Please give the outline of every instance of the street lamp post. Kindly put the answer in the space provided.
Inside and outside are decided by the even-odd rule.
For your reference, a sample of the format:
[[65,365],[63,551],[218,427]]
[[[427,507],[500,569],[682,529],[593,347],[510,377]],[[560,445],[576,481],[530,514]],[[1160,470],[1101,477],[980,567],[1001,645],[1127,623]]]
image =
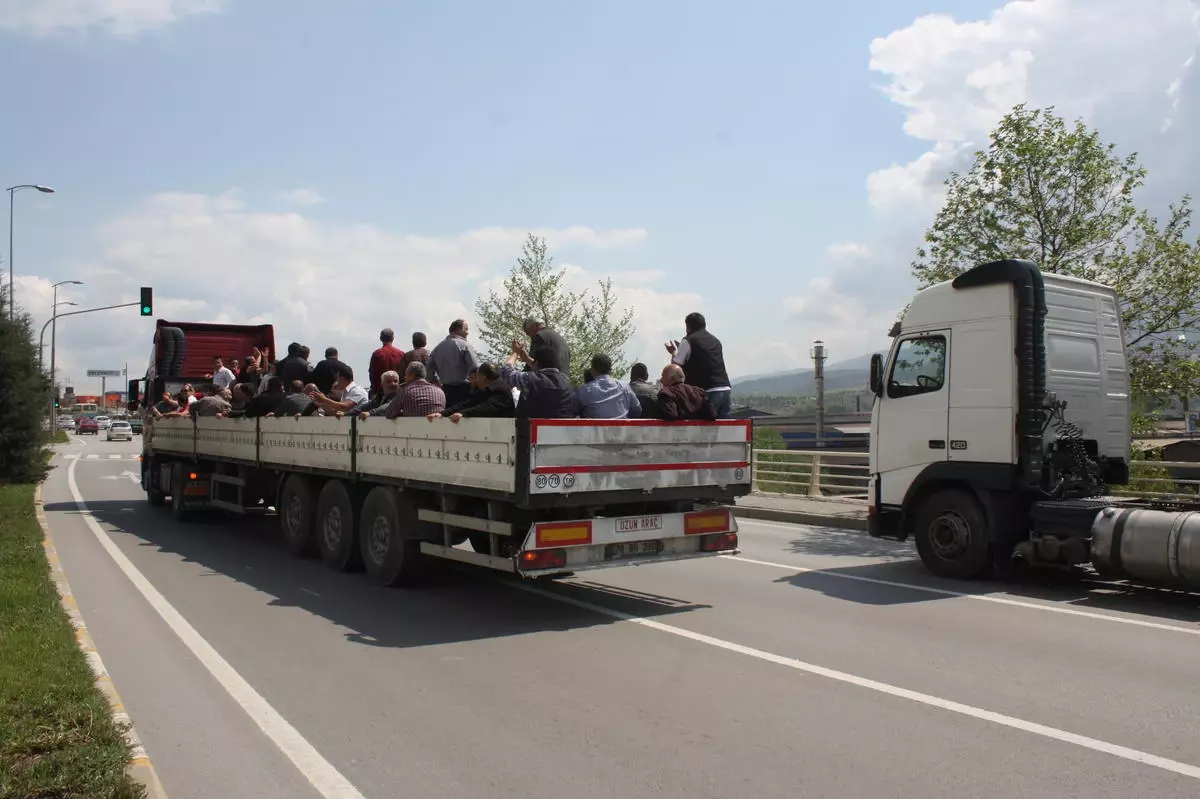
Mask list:
[[83,282],[75,280],[64,280],[53,284],[52,317],[51,316],[52,329],[50,369],[51,375],[51,385],[52,393],[54,393],[56,384],[56,322],[58,313],[56,308],[61,304],[68,305],[75,305],[75,303],[65,301],[61,303],[57,302],[57,293],[59,286],[66,285],[83,285]]
[[25,189],[34,189],[43,193],[54,193],[54,189],[47,186],[36,184],[20,184],[6,188],[10,196],[9,243],[9,289],[10,323],[15,319],[15,287],[13,257],[14,198],[16,192]]

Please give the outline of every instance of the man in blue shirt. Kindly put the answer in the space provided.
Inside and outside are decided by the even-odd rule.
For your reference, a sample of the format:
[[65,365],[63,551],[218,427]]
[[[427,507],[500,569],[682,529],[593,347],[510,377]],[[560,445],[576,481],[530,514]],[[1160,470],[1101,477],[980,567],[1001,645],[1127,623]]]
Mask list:
[[614,419],[637,418],[641,412],[640,402],[629,386],[619,382],[611,377],[612,362],[610,356],[599,354],[592,357],[590,370],[593,379],[576,390],[581,418],[604,419]]

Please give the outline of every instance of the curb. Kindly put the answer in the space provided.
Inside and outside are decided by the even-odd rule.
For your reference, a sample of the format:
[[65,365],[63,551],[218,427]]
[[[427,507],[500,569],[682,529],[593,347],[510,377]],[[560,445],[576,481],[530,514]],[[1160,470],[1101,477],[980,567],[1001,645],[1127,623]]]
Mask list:
[[36,518],[43,531],[43,545],[51,577],[58,591],[63,609],[67,614],[74,629],[77,642],[82,650],[95,677],[95,684],[108,701],[114,721],[124,728],[124,735],[131,749],[131,759],[127,773],[146,788],[146,799],[168,799],[151,760],[145,750],[90,636],[71,590],[56,550],[52,542],[42,500],[42,487],[39,483],[35,490],[34,501]]
[[750,506],[734,506],[734,515],[745,518],[797,524],[819,526],[865,533],[868,528],[868,519],[849,516],[824,515],[794,511],[772,509]]

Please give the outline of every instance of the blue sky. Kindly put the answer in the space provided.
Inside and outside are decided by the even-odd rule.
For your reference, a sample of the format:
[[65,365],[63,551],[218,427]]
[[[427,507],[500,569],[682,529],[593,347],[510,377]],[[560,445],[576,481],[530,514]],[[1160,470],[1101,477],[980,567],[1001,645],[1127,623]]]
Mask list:
[[[426,3],[343,0],[335,5],[315,0],[223,0],[217,13],[190,15],[126,36],[86,23],[41,33],[15,23],[0,32],[0,68],[6,76],[6,124],[0,132],[6,184],[41,181],[58,189],[56,196],[19,195],[17,273],[60,280],[107,265],[89,285],[85,305],[137,290],[121,277],[129,249],[104,228],[117,218],[146,222],[148,241],[163,216],[147,217],[143,203],[164,191],[215,197],[234,189],[246,215],[297,214],[319,231],[366,229],[388,235],[451,238],[482,227],[640,229],[646,236],[629,247],[555,246],[559,261],[583,266],[589,276],[661,272],[655,291],[697,301],[743,363],[737,374],[798,366],[814,331],[802,324],[791,330],[782,298],[799,294],[830,268],[829,245],[891,234],[911,248],[895,256],[895,271],[905,274],[919,228],[896,227],[868,201],[868,174],[919,158],[932,144],[903,131],[909,110],[879,90],[890,78],[869,68],[871,43],[937,11],[961,20],[985,19],[1003,3],[899,0],[845,4],[782,2]],[[254,263],[182,264],[186,272],[208,271],[213,297],[193,296],[204,287],[177,279],[161,260],[128,267],[127,277],[152,275],[159,297],[209,302],[199,313],[214,317]],[[407,296],[439,292],[437,276],[380,261],[348,268],[328,249],[316,269]],[[91,325],[61,331],[62,361],[79,372],[86,358],[134,357],[145,351],[146,332],[134,323],[119,336],[102,336],[107,354],[82,355],[97,339]],[[408,303],[394,315],[361,307],[350,294],[308,311],[311,317],[361,315],[363,353],[380,326],[432,326]],[[484,255],[447,301],[469,304],[481,281],[502,272],[520,247]],[[309,205],[288,204],[279,192],[309,187],[325,201]],[[116,16],[135,13],[146,0],[96,0]],[[855,357],[875,338],[849,336],[839,355]],[[312,320],[299,328],[320,348],[331,334]],[[764,324],[780,345],[764,356],[754,342]],[[287,269],[272,261],[274,286],[287,295]],[[290,339],[287,315],[270,319]],[[691,307],[664,309],[679,321]],[[663,324],[652,320],[644,333],[659,333]],[[184,9],[198,0],[167,0]]]

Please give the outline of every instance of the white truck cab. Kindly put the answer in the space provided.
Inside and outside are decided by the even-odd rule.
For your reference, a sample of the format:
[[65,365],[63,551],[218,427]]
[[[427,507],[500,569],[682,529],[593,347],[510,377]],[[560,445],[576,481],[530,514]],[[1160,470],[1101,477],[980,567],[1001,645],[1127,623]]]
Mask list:
[[1116,294],[1111,288],[1084,280],[1042,273],[1030,261],[1006,260],[985,264],[918,293],[892,333],[894,340],[886,362],[878,355],[871,360],[871,388],[874,393],[870,451],[872,535],[903,540],[912,534],[925,565],[945,576],[974,577],[1010,559],[1020,543],[1036,535],[1039,516],[1046,516],[1046,500],[1058,500],[1053,513],[1080,511],[1083,534],[1054,535],[1053,551],[1067,562],[1086,562],[1090,516],[1106,503],[1097,499],[1105,485],[1127,483],[1130,439],[1129,375]]

